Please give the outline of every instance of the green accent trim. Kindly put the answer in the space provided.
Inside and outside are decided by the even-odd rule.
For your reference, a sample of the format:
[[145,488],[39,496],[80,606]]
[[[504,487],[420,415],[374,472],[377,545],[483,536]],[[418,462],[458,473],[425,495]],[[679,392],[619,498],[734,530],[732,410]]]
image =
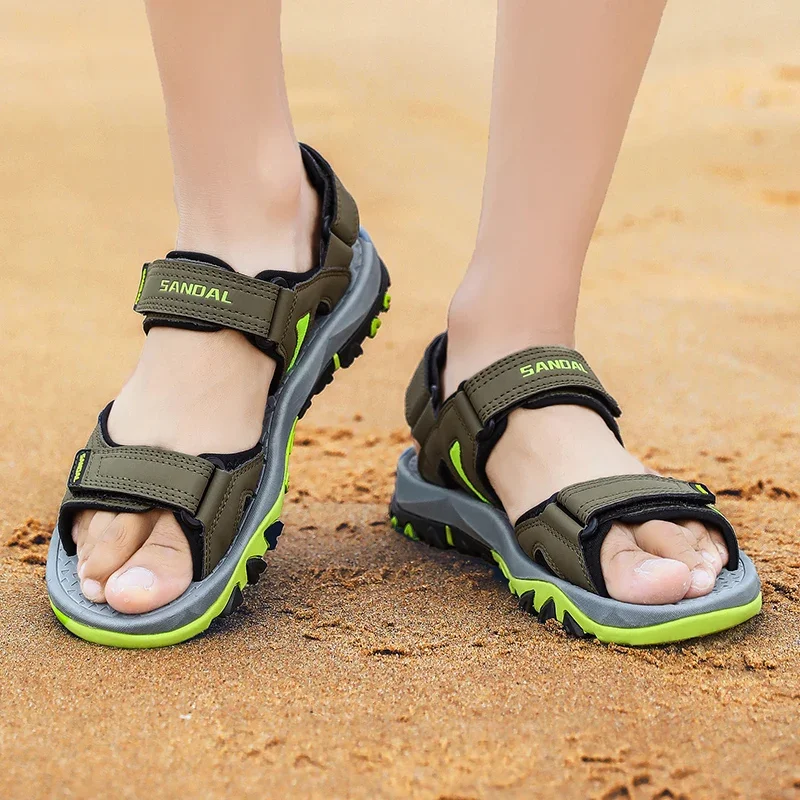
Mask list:
[[341,364],[339,355],[338,353],[334,353],[333,358],[334,370],[337,370],[341,368]]
[[655,625],[636,628],[625,628],[606,626],[598,623],[581,611],[568,596],[555,585],[541,580],[514,578],[499,553],[492,551],[493,556],[507,580],[511,593],[518,596],[534,590],[534,607],[537,613],[550,598],[555,603],[557,620],[563,623],[564,613],[568,612],[586,633],[594,635],[599,641],[638,646],[662,644],[696,638],[715,633],[734,627],[751,618],[760,612],[762,605],[761,593],[753,600],[741,606],[698,614]]
[[397,517],[393,515],[390,519],[390,523],[392,527],[397,529],[398,527],[399,522]]
[[138,304],[142,294],[145,284],[147,273],[147,266],[145,265],[142,269],[141,277],[135,300],[135,304]]
[[420,541],[420,538],[414,530],[411,524],[407,523],[403,529],[402,533],[410,539],[417,541]]
[[309,312],[298,320],[296,326],[297,336],[297,340],[294,352],[291,360],[288,366],[287,371],[291,370],[295,363],[308,330],[310,319],[310,312]]
[[388,311],[390,309],[392,297],[388,292],[384,295],[382,307],[384,311]]
[[370,338],[375,338],[378,330],[381,326],[381,321],[378,317],[372,318],[369,334],[368,334]]
[[445,533],[447,544],[454,548],[454,542],[453,538],[452,531],[449,525],[445,525]]
[[92,627],[71,619],[61,611],[50,601],[51,606],[57,618],[67,629],[77,636],[92,643],[123,648],[152,648],[177,644],[198,635],[207,629],[211,623],[224,609],[236,585],[242,590],[248,583],[246,565],[248,559],[254,557],[262,557],[270,547],[264,538],[265,531],[279,518],[285,497],[285,487],[288,483],[288,473],[289,457],[292,451],[297,420],[295,420],[289,438],[285,455],[284,488],[272,507],[253,534],[225,588],[211,606],[198,618],[177,629],[154,634],[129,634]]
[[462,465],[460,441],[456,440],[451,447],[449,451],[451,461],[459,476],[468,488],[483,502],[490,503],[474,486],[465,473]]

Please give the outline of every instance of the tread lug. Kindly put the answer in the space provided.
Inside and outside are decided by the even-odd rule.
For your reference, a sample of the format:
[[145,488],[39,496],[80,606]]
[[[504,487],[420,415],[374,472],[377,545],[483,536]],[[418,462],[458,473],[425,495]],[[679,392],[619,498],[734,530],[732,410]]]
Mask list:
[[552,598],[548,598],[539,610],[537,618],[540,623],[544,623],[551,619],[557,619],[556,608],[555,604]]
[[588,638],[589,636],[568,612],[565,609],[562,625],[569,635],[579,638]]
[[246,563],[246,571],[248,584],[253,585],[257,583],[266,568],[266,564],[262,557],[250,557]]
[[523,594],[519,599],[520,608],[527,613],[535,613],[534,605],[535,597],[535,591],[530,591]]
[[277,541],[283,530],[283,523],[278,520],[269,527],[264,533],[264,538],[269,550],[274,550],[277,546]]
[[238,584],[234,586],[234,587],[224,609],[222,611],[219,616],[222,617],[226,617],[232,614],[243,602],[243,595]]

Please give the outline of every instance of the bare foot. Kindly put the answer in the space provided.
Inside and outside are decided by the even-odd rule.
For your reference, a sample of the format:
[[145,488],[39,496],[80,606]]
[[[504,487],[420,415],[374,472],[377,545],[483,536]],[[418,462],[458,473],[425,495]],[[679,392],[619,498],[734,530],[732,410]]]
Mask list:
[[[147,335],[137,367],[113,404],[108,423],[109,436],[118,444],[156,446],[192,455],[239,452],[254,447],[259,440],[264,410],[276,363],[231,329],[210,333],[155,326]],[[119,514],[103,511],[84,511],[75,516],[72,534],[78,550],[78,570],[83,594],[93,602],[106,603],[122,613],[141,613],[160,607],[181,595],[192,581],[192,561],[187,539],[171,512],[156,510],[142,514]],[[232,267],[252,276],[265,269],[301,272],[310,268],[315,252],[319,213],[319,196],[305,179],[295,197],[294,223],[286,224],[285,203],[276,217],[284,221],[258,248],[250,241],[240,248],[221,241],[217,246],[207,237],[178,242],[183,249],[201,249],[230,260]]]

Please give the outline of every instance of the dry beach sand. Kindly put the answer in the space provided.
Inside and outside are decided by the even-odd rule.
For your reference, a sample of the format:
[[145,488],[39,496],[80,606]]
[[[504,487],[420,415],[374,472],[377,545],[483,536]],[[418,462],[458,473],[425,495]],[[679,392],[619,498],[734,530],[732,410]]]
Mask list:
[[735,631],[680,645],[642,651],[571,640],[521,612],[490,566],[413,543],[390,531],[385,521],[394,462],[405,441],[401,394],[424,344],[443,324],[446,301],[468,257],[479,208],[493,41],[491,1],[286,2],[286,66],[300,135],[327,153],[361,204],[363,217],[393,274],[394,309],[365,356],[318,399],[298,430],[284,537],[242,609],[193,643],[160,651],[126,652],[86,645],[57,626],[43,591],[46,544],[71,457],[131,367],[141,341],[140,320],[129,309],[142,262],[169,250],[174,217],[158,83],[140,4],[6,0],[0,6],[0,260],[0,674],[0,795],[4,798],[318,797],[521,798],[800,798],[800,199],[800,8],[795,0],[672,0],[587,265],[578,342],[627,411],[623,426],[630,447],[658,470],[711,483],[763,576],[764,613]]

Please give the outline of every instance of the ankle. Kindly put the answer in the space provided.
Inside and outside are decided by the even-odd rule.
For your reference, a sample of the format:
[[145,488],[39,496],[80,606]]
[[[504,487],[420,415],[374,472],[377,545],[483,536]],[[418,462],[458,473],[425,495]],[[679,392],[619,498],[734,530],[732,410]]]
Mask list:
[[272,170],[260,170],[255,166],[248,179],[240,181],[230,180],[223,186],[189,186],[176,180],[175,193],[179,220],[176,249],[209,253],[226,261],[237,271],[251,275],[267,269],[301,272],[310,269],[316,258],[319,233],[320,201],[305,172],[298,149],[296,158],[276,160],[278,167]]
[[552,308],[540,308],[536,298],[527,295],[518,288],[498,286],[497,282],[483,286],[468,275],[454,295],[448,314],[448,336],[447,359],[443,375],[443,389],[446,397],[455,391],[460,383],[500,358],[528,347],[555,345],[575,347],[574,316],[569,315],[563,321],[553,314]]

